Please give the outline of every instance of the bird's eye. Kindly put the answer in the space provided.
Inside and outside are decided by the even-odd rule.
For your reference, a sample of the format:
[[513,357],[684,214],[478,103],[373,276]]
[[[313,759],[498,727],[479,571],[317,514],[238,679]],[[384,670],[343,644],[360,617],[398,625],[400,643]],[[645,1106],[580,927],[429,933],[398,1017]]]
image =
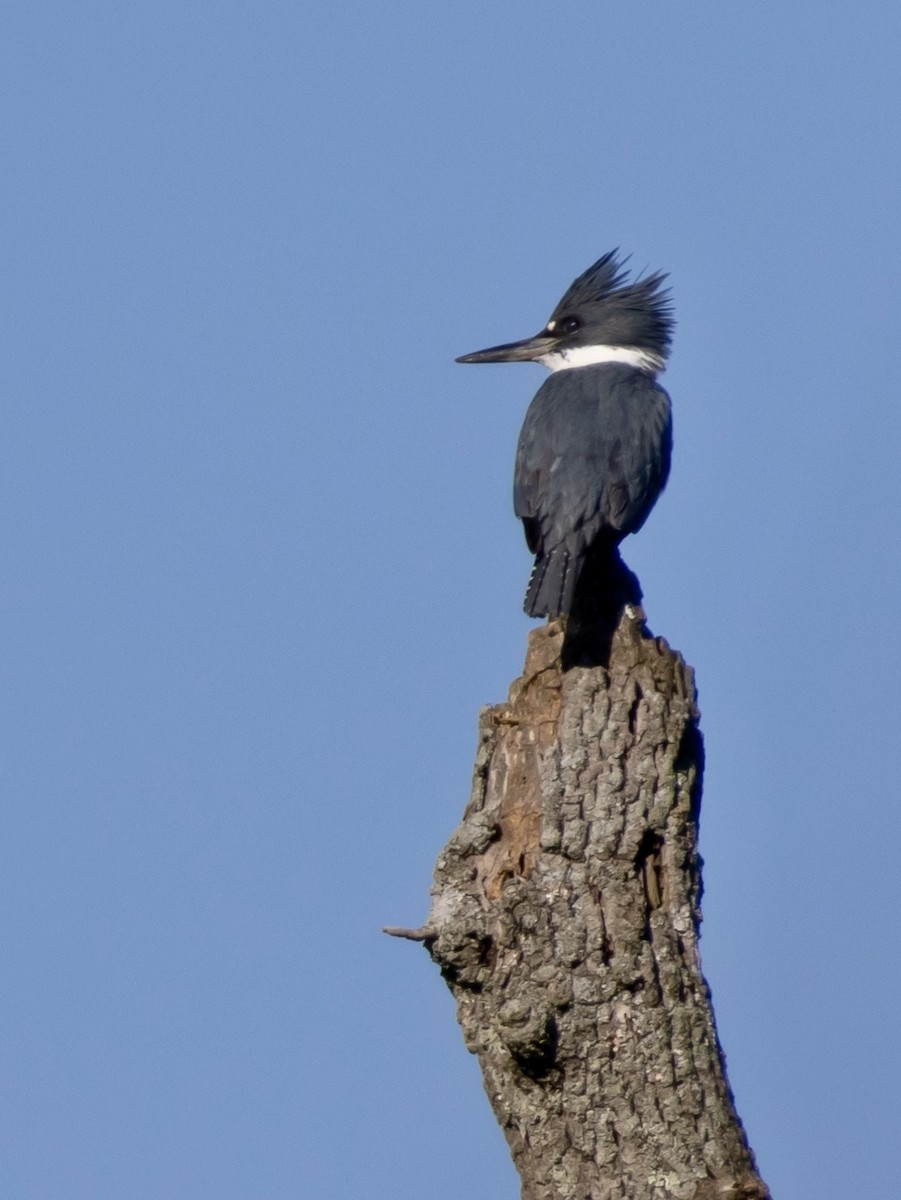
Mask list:
[[564,333],[569,334],[577,332],[581,327],[581,322],[576,316],[570,316],[563,319],[560,323],[561,328]]

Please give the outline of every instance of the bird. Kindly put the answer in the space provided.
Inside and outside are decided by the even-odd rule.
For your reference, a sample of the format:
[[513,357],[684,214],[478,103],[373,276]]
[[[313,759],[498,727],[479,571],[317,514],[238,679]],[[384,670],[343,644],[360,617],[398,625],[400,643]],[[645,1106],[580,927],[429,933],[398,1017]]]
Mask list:
[[[514,511],[523,524],[526,542],[535,559],[523,606],[529,617],[565,616],[572,611],[583,575],[595,585],[604,575],[603,564],[618,560],[618,543],[642,527],[668,480],[672,449],[671,398],[656,380],[667,364],[675,321],[670,290],[663,286],[669,275],[657,272],[631,279],[627,263],[617,248],[604,255],[572,282],[538,335],[459,356],[458,363],[537,362],[551,371],[531,402],[519,436],[514,470]],[[597,569],[585,570],[590,560]]]

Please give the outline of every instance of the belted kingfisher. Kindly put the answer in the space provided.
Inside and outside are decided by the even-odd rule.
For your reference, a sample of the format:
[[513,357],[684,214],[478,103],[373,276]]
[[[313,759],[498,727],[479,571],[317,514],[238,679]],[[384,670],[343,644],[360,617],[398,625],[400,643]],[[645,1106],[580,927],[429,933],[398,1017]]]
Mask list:
[[519,437],[514,476],[514,511],[523,522],[526,540],[536,559],[523,606],[529,616],[568,614],[572,609],[580,576],[589,557],[601,567],[616,556],[621,539],[641,528],[666,483],[670,468],[672,433],[670,398],[655,378],[665,367],[674,324],[670,292],[661,288],[667,275],[658,273],[631,282],[616,249],[603,256],[573,282],[555,308],[544,329],[534,337],[461,356],[457,363],[537,361],[552,371],[531,402]]

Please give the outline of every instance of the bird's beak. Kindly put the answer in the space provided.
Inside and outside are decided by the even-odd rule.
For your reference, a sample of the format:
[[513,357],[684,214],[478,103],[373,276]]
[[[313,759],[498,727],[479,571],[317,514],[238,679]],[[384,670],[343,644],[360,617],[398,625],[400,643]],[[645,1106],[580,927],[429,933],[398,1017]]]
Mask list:
[[455,361],[459,363],[483,363],[531,361],[551,352],[559,340],[542,332],[532,337],[521,341],[501,345],[460,356]]

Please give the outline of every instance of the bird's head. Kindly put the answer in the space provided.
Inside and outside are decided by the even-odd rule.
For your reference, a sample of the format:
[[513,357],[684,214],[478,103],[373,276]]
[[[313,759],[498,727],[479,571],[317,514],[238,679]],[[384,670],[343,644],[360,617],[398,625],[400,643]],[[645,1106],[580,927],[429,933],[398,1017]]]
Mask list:
[[618,258],[618,251],[614,250],[603,256],[573,282],[555,308],[544,328],[533,337],[464,355],[455,360],[462,363],[538,361],[552,370],[556,370],[606,362],[623,362],[653,374],[664,369],[674,326],[670,293],[662,287],[667,275],[658,273],[629,282],[625,261]]

